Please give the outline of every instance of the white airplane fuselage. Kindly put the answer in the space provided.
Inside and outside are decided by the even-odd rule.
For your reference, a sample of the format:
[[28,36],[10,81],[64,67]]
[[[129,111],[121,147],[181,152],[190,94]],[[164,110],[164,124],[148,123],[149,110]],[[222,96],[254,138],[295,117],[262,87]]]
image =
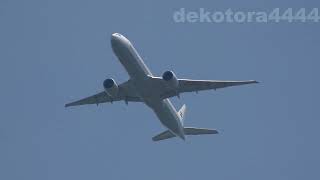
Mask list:
[[145,104],[153,110],[161,122],[170,132],[184,140],[185,138],[183,127],[183,125],[178,115],[176,110],[169,99],[160,99],[156,91],[152,91],[152,86],[150,78],[153,75],[145,64],[140,56],[128,39],[118,33],[114,33],[111,37],[111,42],[112,48],[115,54],[128,73],[138,96],[143,100]]

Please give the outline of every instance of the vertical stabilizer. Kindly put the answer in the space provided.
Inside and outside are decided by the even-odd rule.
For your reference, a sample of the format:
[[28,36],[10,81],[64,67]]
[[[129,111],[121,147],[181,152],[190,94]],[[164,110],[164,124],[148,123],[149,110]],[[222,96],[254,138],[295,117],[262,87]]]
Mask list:
[[186,109],[186,105],[184,104],[178,112],[178,115],[180,118],[181,123],[183,124],[183,121],[185,117]]

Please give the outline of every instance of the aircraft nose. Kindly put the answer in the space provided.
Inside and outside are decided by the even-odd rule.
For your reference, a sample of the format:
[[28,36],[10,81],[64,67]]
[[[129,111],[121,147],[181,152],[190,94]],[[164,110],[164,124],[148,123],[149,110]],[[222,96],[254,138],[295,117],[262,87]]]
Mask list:
[[111,42],[112,48],[119,46],[119,44],[122,44],[120,43],[121,41],[119,34],[120,33],[113,33],[111,36]]
[[111,36],[111,41],[115,41],[119,38],[119,34],[117,33],[113,33]]
[[127,41],[125,37],[119,33],[113,33],[111,36],[111,42],[112,46],[116,47],[117,45],[117,47],[121,46],[125,46],[127,43]]

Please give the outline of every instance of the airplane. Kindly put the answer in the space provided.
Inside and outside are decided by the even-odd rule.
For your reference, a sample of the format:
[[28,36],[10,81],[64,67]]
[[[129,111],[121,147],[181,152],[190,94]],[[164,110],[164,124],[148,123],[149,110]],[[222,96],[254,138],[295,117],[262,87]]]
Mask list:
[[184,119],[186,111],[186,105],[183,105],[179,111],[177,111],[169,99],[172,97],[180,97],[180,93],[191,92],[196,92],[206,90],[214,90],[231,86],[235,86],[248,84],[259,83],[255,80],[239,81],[205,80],[178,79],[173,71],[165,71],[161,77],[154,76],[144,62],[132,44],[126,37],[119,33],[113,33],[111,36],[111,45],[114,53],[127,72],[130,77],[128,81],[118,85],[115,80],[111,78],[104,80],[103,85],[104,89],[102,92],[80,100],[66,104],[65,107],[92,104],[96,104],[119,101],[123,101],[127,104],[130,102],[141,102],[150,107],[167,130],[157,135],[152,138],[153,141],[158,141],[176,137],[180,138],[184,141],[186,135],[218,134],[218,131],[214,129],[210,129],[190,127],[184,127]]

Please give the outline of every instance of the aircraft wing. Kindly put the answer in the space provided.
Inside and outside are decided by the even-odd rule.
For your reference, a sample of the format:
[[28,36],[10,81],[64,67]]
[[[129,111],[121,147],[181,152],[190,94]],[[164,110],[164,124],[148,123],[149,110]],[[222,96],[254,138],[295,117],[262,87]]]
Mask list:
[[179,91],[182,92],[192,92],[196,91],[209,90],[214,89],[214,90],[231,86],[235,86],[249,84],[256,83],[258,82],[253,80],[245,81],[230,81],[212,80],[195,80],[183,79],[179,79]]
[[163,79],[158,77],[154,77],[155,81],[157,81],[155,84],[159,87],[156,87],[162,90],[161,97],[164,98],[169,98],[175,96],[176,96],[181,93],[188,92],[196,92],[206,90],[215,90],[220,88],[224,88],[226,87],[244,85],[248,84],[259,83],[258,82],[254,80],[242,81],[233,81],[213,80],[200,80],[182,79],[178,79],[179,85],[177,88],[173,88],[169,87]]
[[124,83],[119,85],[119,89],[118,94],[116,97],[112,97],[109,95],[104,91],[101,92],[97,94],[84,98],[80,100],[69,103],[66,104],[65,107],[82,105],[93,104],[99,104],[109,102],[111,103],[115,101],[120,101],[122,100],[126,102],[141,102],[141,100],[130,86],[130,81],[128,81]]

